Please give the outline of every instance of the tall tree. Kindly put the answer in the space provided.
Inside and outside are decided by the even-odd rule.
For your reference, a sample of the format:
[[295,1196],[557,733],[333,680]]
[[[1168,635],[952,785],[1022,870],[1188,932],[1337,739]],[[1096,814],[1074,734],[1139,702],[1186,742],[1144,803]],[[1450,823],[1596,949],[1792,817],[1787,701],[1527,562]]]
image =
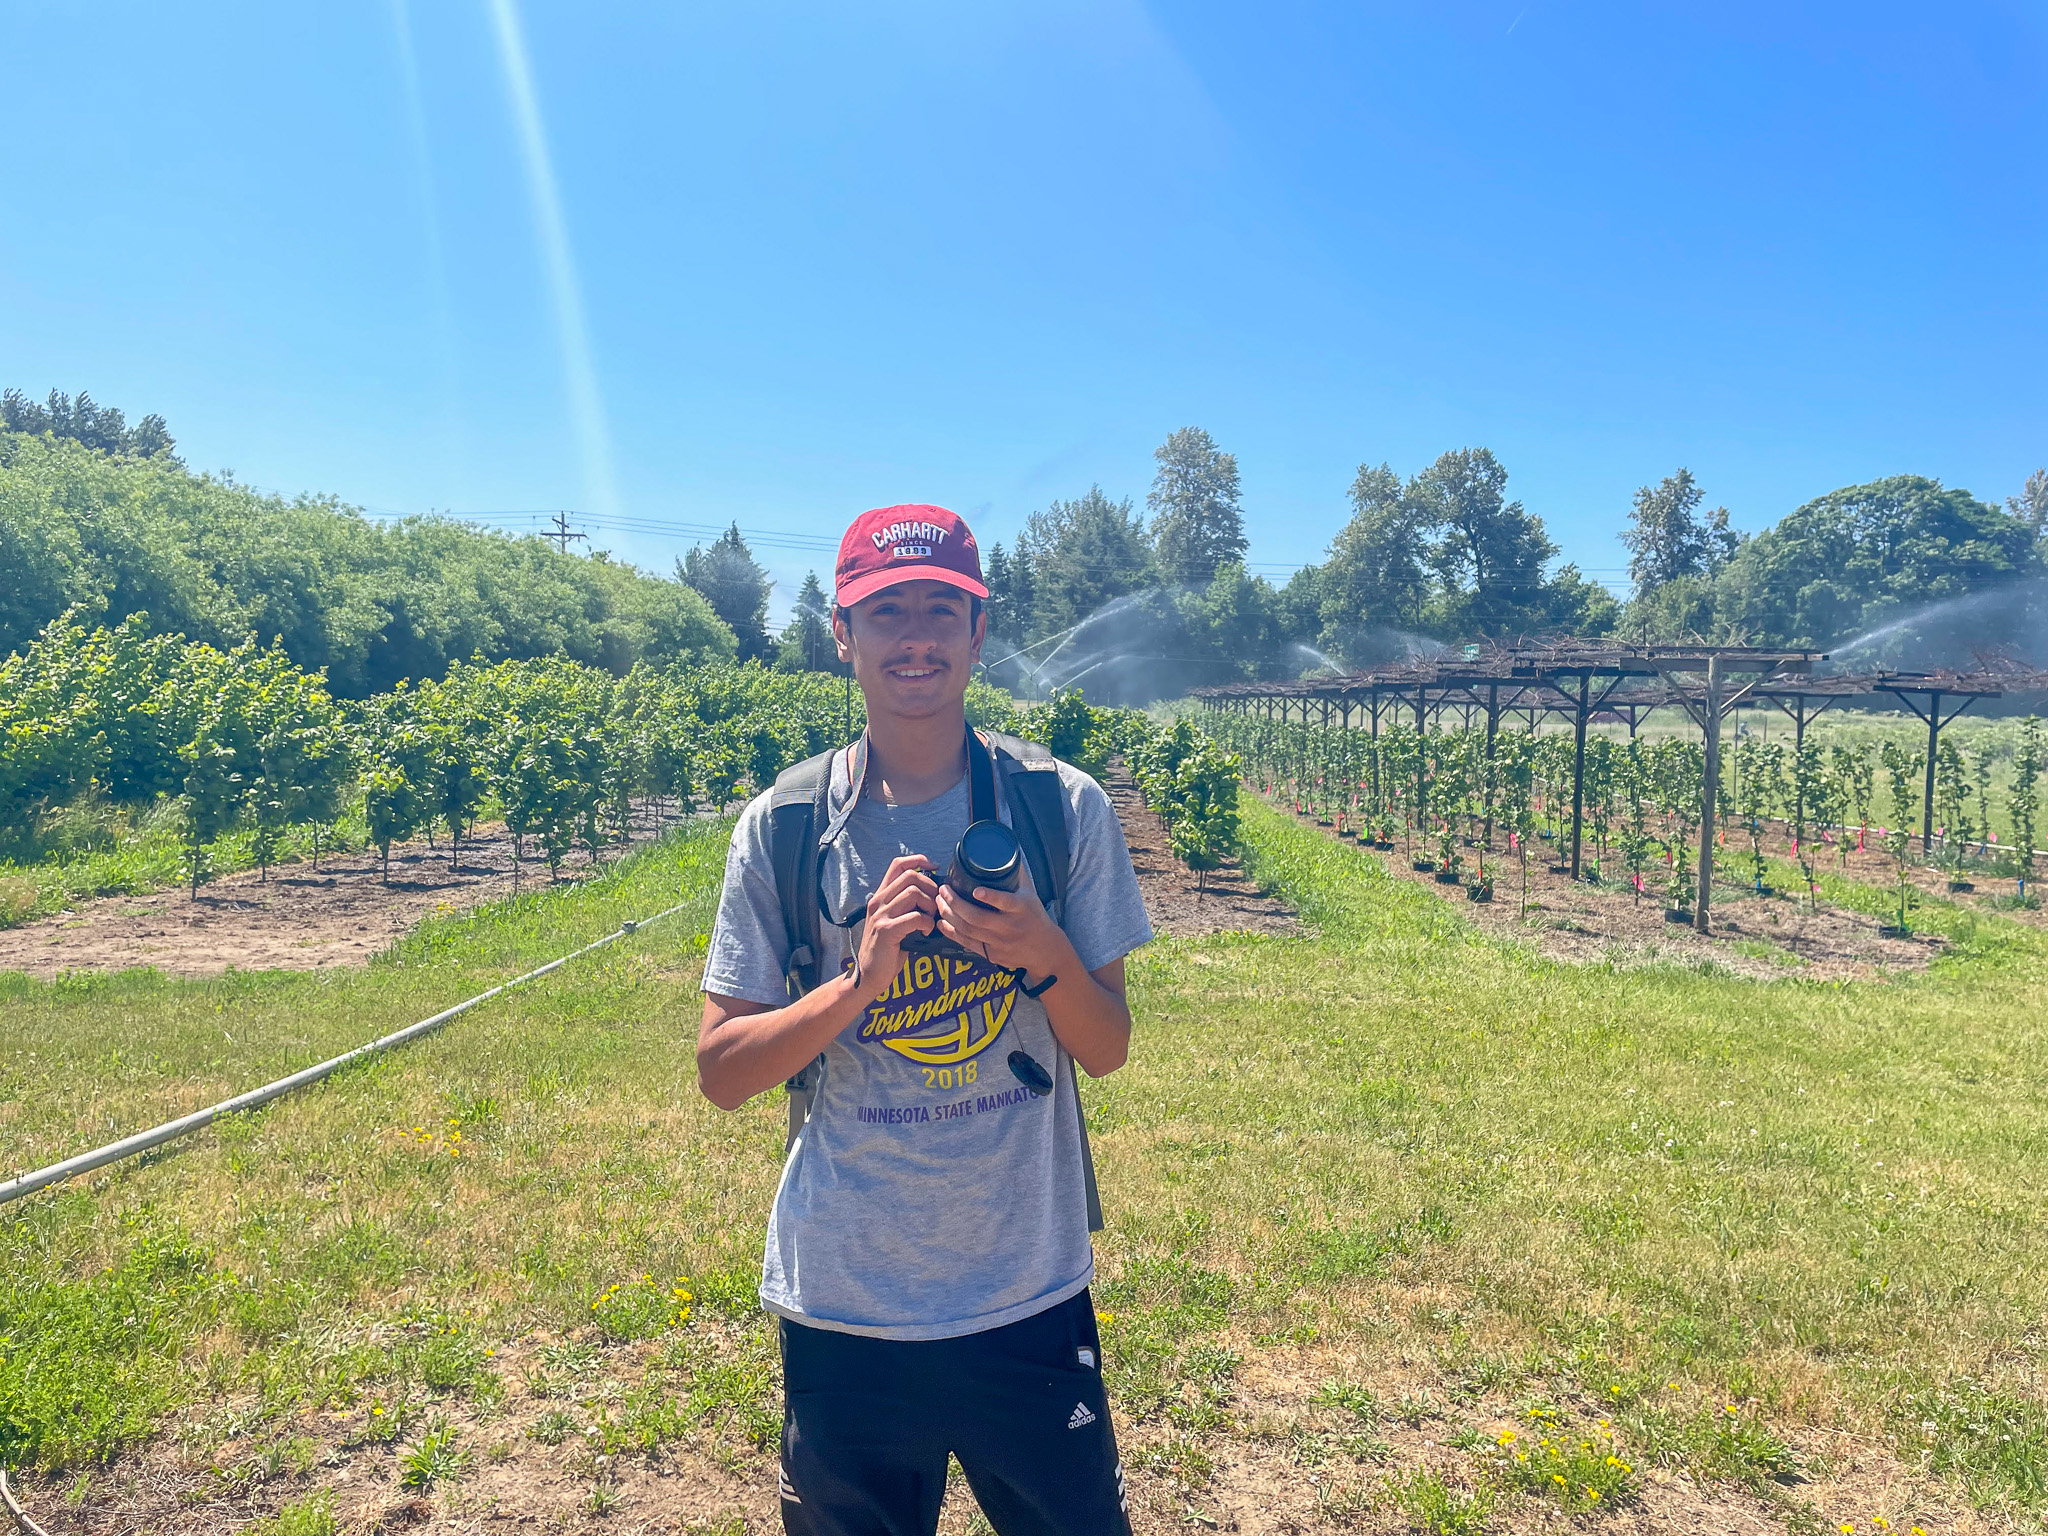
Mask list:
[[1545,591],[1543,564],[1557,552],[1539,519],[1505,496],[1507,471],[1487,448],[1448,451],[1412,481],[1405,494],[1418,525],[1436,534],[1426,553],[1441,586],[1436,623],[1446,630],[1498,634],[1542,619]]
[[163,416],[151,414],[130,428],[119,408],[101,407],[83,390],[74,399],[53,388],[44,403],[33,403],[17,389],[9,389],[0,395],[0,430],[53,436],[73,440],[97,452],[143,458],[160,457],[175,460],[175,445]]
[[1173,432],[1154,453],[1159,466],[1147,501],[1154,514],[1152,537],[1162,572],[1170,581],[1206,585],[1225,561],[1241,560],[1247,548],[1239,499],[1239,474],[1235,456],[1221,451],[1205,429],[1187,427]]
[[[1773,527],[1747,540],[1716,584],[1716,621],[1765,644],[1827,646],[1938,602],[2044,573],[2044,551],[2030,527],[1995,506],[1923,476],[1901,475],[1832,492],[1801,505]],[[1973,616],[1974,642],[1997,643],[2011,638],[2000,626],[2016,621],[2020,607],[2007,612],[1990,610]]]
[[[1366,636],[1378,629],[1407,628],[1419,624],[1428,589],[1420,498],[1411,498],[1390,465],[1361,465],[1348,492],[1354,513],[1330,544],[1319,587],[1319,619],[1324,642],[1348,652],[1370,645]],[[1371,659],[1362,650],[1355,660]]]
[[797,597],[791,619],[780,635],[778,665],[790,671],[838,671],[839,667],[830,622],[831,606],[815,573],[808,572]]
[[1641,486],[1634,495],[1629,527],[1621,537],[1631,554],[1629,572],[1636,597],[1640,598],[1668,582],[1686,577],[1713,575],[1734,555],[1738,540],[1729,527],[1726,507],[1719,507],[1701,517],[1697,510],[1704,497],[1689,470],[1682,467],[1655,487]]
[[754,559],[735,523],[708,547],[694,546],[677,565],[677,578],[703,596],[717,615],[734,631],[741,660],[761,657],[767,652],[766,615],[771,583],[764,568]]
[[1158,577],[1144,526],[1128,498],[1113,503],[1098,486],[1092,486],[1085,496],[1068,502],[1054,501],[1045,511],[1032,514],[1018,540],[1012,566],[1028,561],[1035,598],[1035,639],[1079,623],[1119,597],[1153,585]]
[[2048,536],[2048,468],[2035,470],[2028,478],[2020,495],[2006,499],[2009,511],[2028,525],[2038,538]]
[[1012,554],[999,542],[989,552],[984,572],[990,595],[988,601],[988,634],[1012,647],[1036,638],[1034,572],[1027,544],[1020,540]]

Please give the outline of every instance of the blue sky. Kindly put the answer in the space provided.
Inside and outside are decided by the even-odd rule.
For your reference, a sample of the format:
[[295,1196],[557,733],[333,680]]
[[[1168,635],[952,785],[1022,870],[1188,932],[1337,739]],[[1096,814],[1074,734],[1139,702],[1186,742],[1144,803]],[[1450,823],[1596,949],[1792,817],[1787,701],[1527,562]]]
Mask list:
[[1684,463],[1746,529],[1838,485],[1913,470],[2000,500],[2048,457],[2048,11],[2019,5],[1605,6],[1556,3],[1246,6],[1091,4],[653,7],[476,0],[179,7],[6,0],[0,83],[16,142],[0,212],[0,382],[166,414],[189,462],[271,489],[328,492],[377,512],[579,510],[606,548],[664,570],[701,526],[759,529],[784,600],[858,509],[908,499],[951,504],[994,543],[1047,501],[1101,485],[1142,502],[1158,440],[1192,422],[1239,455],[1254,567],[1278,575],[1322,553],[1361,460],[1412,472],[1449,447],[1489,445],[1570,559],[1614,577],[1630,491]]

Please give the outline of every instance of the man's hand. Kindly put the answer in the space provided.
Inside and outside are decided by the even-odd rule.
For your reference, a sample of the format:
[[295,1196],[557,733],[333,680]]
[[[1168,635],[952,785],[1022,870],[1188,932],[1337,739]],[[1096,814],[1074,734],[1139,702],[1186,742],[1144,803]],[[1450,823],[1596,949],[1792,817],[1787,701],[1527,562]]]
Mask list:
[[903,964],[902,943],[913,935],[930,933],[938,916],[938,887],[925,860],[914,855],[893,859],[869,903],[856,962],[856,993],[868,1001],[886,991]]
[[1040,978],[1058,973],[1073,951],[1063,932],[1055,925],[1037,895],[1027,872],[1016,893],[976,887],[973,902],[961,897],[947,885],[937,891],[938,930],[970,952],[981,955],[995,964]]

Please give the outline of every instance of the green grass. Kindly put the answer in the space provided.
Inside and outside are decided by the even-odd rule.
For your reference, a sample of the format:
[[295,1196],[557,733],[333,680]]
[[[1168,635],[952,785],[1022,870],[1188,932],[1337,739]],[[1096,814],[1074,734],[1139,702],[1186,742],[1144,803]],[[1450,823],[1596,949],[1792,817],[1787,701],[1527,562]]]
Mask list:
[[[1110,1225],[1098,1246],[1106,1364],[1135,1467],[1195,1486],[1258,1405],[1248,1364],[1265,1351],[1304,1350],[1330,1362],[1300,1454],[1378,1456],[1374,1425],[1427,1424],[1445,1441],[1541,1401],[1582,1439],[1608,1418],[1631,1469],[1666,1465],[1768,1491],[1799,1466],[1797,1445],[1816,1425],[1852,1430],[1987,1506],[2048,1507],[2048,1420],[2037,1363],[2048,1285],[2044,936],[2000,917],[1928,903],[1955,946],[1930,974],[1860,985],[1553,963],[1482,937],[1434,893],[1387,876],[1373,858],[1248,801],[1251,865],[1310,921],[1308,936],[1160,940],[1130,965],[1139,1033],[1129,1068],[1084,1088]],[[144,973],[47,983],[0,977],[0,1160],[34,1166],[333,1053],[679,898],[689,912],[473,1014],[408,1050],[137,1163],[0,1211],[0,1452],[15,1463],[74,1464],[112,1456],[176,1407],[205,1434],[283,1433],[305,1407],[349,1409],[367,1443],[418,1449],[448,1405],[504,1391],[492,1350],[536,1327],[556,1338],[522,1368],[562,1401],[526,1433],[640,1452],[711,1424],[731,1445],[773,1447],[775,1350],[750,1295],[783,1133],[779,1095],[725,1116],[694,1092],[695,981],[723,854],[723,828],[707,826],[632,857],[598,880],[428,926],[364,972],[170,981]],[[577,1406],[593,1350],[651,1338],[655,1365],[598,1410]],[[1411,1478],[1397,1500],[1421,1529],[1470,1536],[1488,1515],[1437,1479],[1445,1501]],[[1482,1487],[1519,1497],[1484,1434],[1470,1454]],[[70,1393],[49,1389],[56,1360],[91,1362]]]
[[1489,1529],[1495,1498],[1486,1486],[1463,1491],[1448,1486],[1439,1473],[1418,1469],[1404,1478],[1388,1478],[1384,1489],[1390,1503],[1405,1516],[1411,1528],[1425,1536],[1481,1536]]

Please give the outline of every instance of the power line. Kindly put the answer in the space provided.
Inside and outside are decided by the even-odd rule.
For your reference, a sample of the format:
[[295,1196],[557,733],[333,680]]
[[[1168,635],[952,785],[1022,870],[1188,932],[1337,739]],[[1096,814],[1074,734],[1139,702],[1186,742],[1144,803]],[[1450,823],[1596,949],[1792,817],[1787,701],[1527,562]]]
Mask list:
[[552,515],[553,531],[540,531],[538,537],[558,542],[558,548],[565,555],[569,543],[578,540],[588,541],[588,534],[580,530],[571,530],[568,526],[566,513],[558,511]]

